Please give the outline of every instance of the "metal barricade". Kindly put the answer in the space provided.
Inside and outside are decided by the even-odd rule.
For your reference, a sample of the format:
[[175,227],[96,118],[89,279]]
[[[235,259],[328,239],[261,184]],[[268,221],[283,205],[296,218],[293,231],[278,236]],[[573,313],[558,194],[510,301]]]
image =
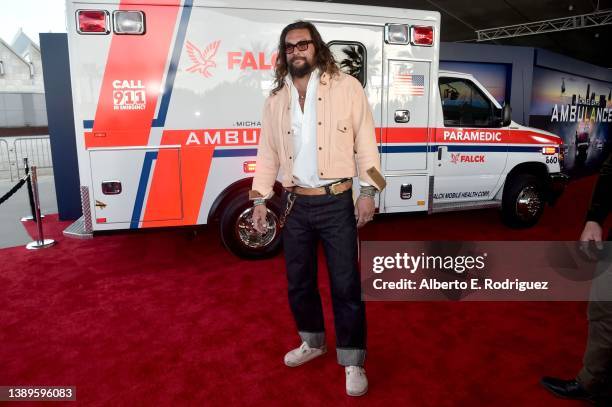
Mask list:
[[[11,183],[14,180],[13,177],[12,163],[11,163],[9,146],[7,141],[3,139],[0,139],[0,179],[10,178]],[[8,174],[8,177],[5,176]]]
[[[13,149],[15,162],[18,163],[23,162],[23,158],[28,158],[30,164],[40,169],[52,168],[52,160],[49,136],[44,136],[40,137],[36,137],[18,138],[14,140],[14,145]],[[22,175],[23,169],[17,164],[17,177]]]

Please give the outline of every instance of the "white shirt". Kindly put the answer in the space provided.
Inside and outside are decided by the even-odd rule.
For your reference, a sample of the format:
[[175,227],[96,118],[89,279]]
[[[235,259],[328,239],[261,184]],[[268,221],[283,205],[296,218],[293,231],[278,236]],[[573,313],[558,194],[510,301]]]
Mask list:
[[311,73],[307,86],[304,105],[304,111],[302,112],[299,102],[299,94],[293,83],[291,75],[286,76],[288,81],[291,93],[291,117],[294,151],[293,177],[296,185],[304,187],[317,187],[337,181],[339,179],[320,179],[318,175],[317,154],[317,123],[316,110],[317,90],[320,76],[318,68]]

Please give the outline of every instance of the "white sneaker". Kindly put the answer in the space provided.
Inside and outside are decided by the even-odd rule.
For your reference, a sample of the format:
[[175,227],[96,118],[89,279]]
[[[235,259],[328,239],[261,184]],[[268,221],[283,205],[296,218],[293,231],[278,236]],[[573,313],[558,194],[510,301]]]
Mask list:
[[287,353],[284,358],[284,362],[287,366],[292,367],[299,366],[313,359],[326,353],[327,349],[326,344],[319,348],[313,348],[309,347],[307,343],[303,342],[300,347],[292,350]]
[[345,367],[346,383],[346,391],[349,396],[361,396],[367,393],[368,389],[368,382],[366,374],[364,368],[359,366],[349,366]]

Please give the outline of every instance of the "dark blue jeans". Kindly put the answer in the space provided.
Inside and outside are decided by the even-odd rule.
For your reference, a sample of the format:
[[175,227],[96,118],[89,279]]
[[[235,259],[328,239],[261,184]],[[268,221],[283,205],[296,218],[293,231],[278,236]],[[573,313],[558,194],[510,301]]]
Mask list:
[[294,205],[283,230],[283,239],[287,270],[289,303],[301,338],[312,347],[320,347],[325,344],[325,334],[323,314],[317,279],[317,253],[318,241],[322,242],[326,258],[330,281],[335,325],[338,364],[363,366],[366,350],[366,332],[365,305],[361,298],[361,288],[357,254],[357,231],[351,189],[341,194],[312,196],[297,195]]

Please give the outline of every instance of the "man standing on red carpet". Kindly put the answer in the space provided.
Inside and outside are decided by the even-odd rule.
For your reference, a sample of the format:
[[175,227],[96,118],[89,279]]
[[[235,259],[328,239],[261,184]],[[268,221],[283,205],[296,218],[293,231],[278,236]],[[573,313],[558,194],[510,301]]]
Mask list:
[[[586,349],[583,359],[583,367],[575,379],[565,380],[549,377],[542,378],[542,385],[555,395],[565,398],[590,400],[598,406],[612,407],[612,301],[610,301],[610,270],[606,270],[594,280],[588,309],[589,331]],[[593,242],[602,250],[602,241],[603,233],[602,226],[606,218],[612,209],[612,152],[602,166],[599,177],[594,190],[584,229],[579,240],[583,242]],[[606,267],[610,266],[609,256],[605,261]],[[612,231],[609,232],[608,241],[612,240]]]
[[[274,195],[273,187],[280,170],[282,186],[286,189],[285,201],[283,240],[287,271],[289,303],[303,344],[285,355],[285,364],[293,368],[326,353],[324,321],[317,280],[317,242],[322,241],[330,279],[336,336],[337,363],[345,367],[346,393],[354,397],[367,393],[368,383],[363,367],[366,353],[366,332],[365,305],[361,299],[361,287],[357,259],[357,229],[372,219],[375,208],[374,195],[386,185],[381,173],[372,112],[362,86],[357,79],[339,71],[332,54],[312,23],[299,21],[285,27],[281,32],[275,71],[275,86],[265,103],[254,180],[249,194],[255,205],[252,222],[261,234],[266,230],[266,200]],[[352,194],[352,178],[358,175],[360,182],[360,195],[354,205]]]

